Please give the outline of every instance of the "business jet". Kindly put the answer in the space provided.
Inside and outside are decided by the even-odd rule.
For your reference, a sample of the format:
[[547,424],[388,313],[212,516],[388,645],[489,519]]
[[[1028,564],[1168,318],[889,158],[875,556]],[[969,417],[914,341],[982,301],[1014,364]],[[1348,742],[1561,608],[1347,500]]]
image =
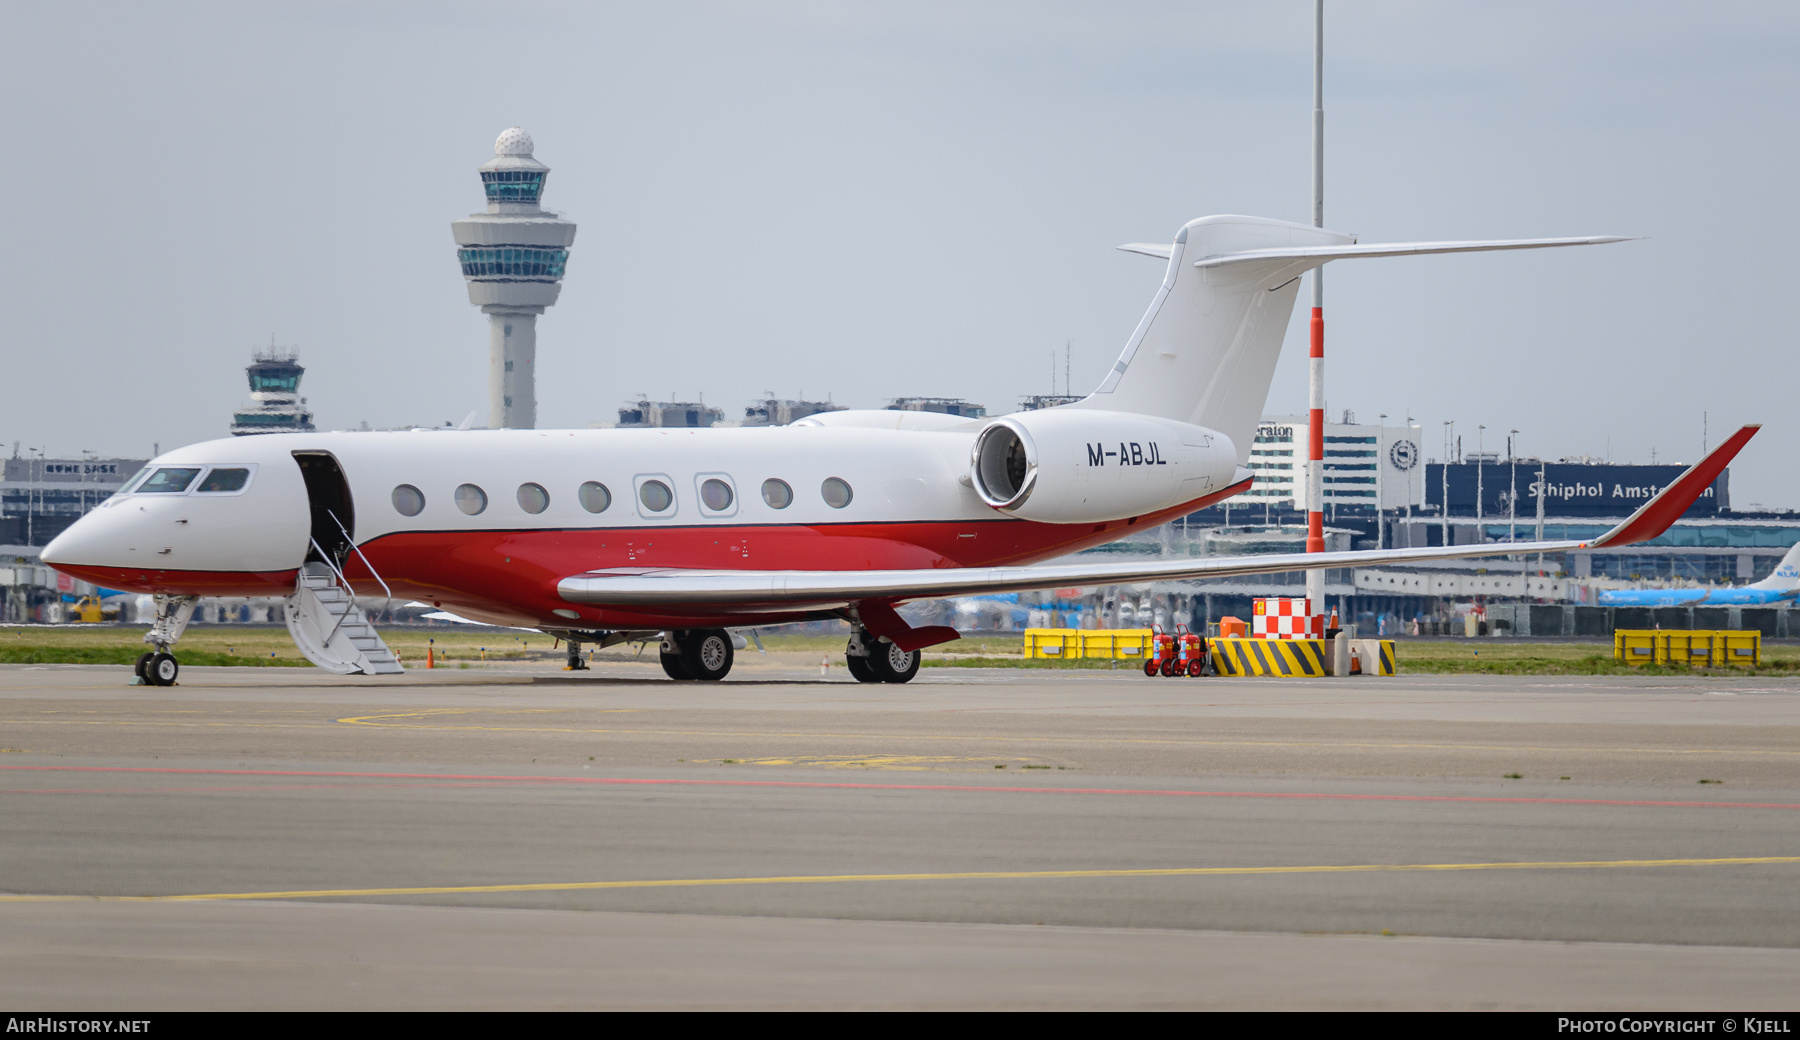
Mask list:
[[1770,577],[1744,586],[1709,588],[1637,589],[1604,590],[1599,593],[1598,603],[1603,606],[1642,606],[1646,607],[1744,605],[1770,605],[1793,601],[1800,596],[1800,543],[1789,549]]
[[731,630],[836,617],[850,622],[846,664],[861,682],[907,682],[918,670],[920,649],[957,638],[953,627],[912,627],[894,606],[917,599],[1624,545],[1654,537],[1679,516],[1756,431],[1746,426],[1615,529],[1589,541],[1032,566],[1166,522],[1243,492],[1253,477],[1246,464],[1303,273],[1337,259],[1601,244],[1615,237],[1360,245],[1352,235],[1262,218],[1213,215],[1187,223],[1170,243],[1120,247],[1166,261],[1164,279],[1120,356],[1093,393],[1075,404],[984,419],[888,410],[832,411],[776,428],[345,432],[267,435],[209,441],[167,453],[42,550],[45,563],[82,581],[155,595],[158,611],[138,673],[154,685],[174,683],[179,665],[171,652],[200,596],[287,596],[288,629],[305,656],[331,672],[377,674],[401,670],[354,603],[357,596],[412,599],[485,623],[541,629],[567,640],[573,665],[582,647],[655,639],[671,679],[720,680],[733,665]]

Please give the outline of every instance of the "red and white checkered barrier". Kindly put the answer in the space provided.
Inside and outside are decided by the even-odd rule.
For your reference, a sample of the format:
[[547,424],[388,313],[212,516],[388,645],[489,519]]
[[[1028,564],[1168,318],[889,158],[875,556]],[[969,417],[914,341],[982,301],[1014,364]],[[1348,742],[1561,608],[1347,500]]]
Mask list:
[[1311,613],[1310,599],[1263,598],[1255,599],[1251,635],[1255,638],[1275,639],[1324,638],[1325,630],[1324,615]]

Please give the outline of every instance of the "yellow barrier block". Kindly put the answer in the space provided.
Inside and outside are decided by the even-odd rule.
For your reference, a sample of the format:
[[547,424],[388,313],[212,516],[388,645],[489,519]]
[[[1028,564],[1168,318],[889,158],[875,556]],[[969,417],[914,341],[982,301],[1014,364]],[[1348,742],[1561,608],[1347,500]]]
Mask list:
[[1222,676],[1323,676],[1327,674],[1327,661],[1330,650],[1327,640],[1308,639],[1214,638],[1208,641],[1215,671]]
[[1736,666],[1755,667],[1761,665],[1761,646],[1762,632],[1755,630],[1717,632],[1713,648],[1712,664],[1716,666]]
[[1151,654],[1152,630],[1147,628],[1127,630],[1090,630],[1081,632],[1083,657],[1101,659],[1114,658],[1140,661]]
[[1615,630],[1615,660],[1631,665],[1650,663],[1698,666],[1728,666],[1755,667],[1761,664],[1761,632],[1753,630]]
[[1052,629],[1026,629],[1023,634],[1023,657],[1030,659],[1125,659],[1140,661],[1152,654],[1152,629],[1104,630]]
[[1024,633],[1023,656],[1028,659],[1079,659],[1082,655],[1081,631],[1077,629],[1026,629]]
[[[1216,674],[1227,676],[1325,676],[1330,674],[1331,641],[1319,639],[1215,638],[1207,641]],[[1395,640],[1359,639],[1351,641],[1364,675],[1391,676],[1396,673],[1397,652]]]
[[1390,676],[1396,674],[1397,653],[1395,640],[1365,639],[1351,640],[1359,651],[1361,667],[1364,674]]
[[1615,661],[1633,665],[1639,665],[1651,663],[1661,663],[1656,654],[1657,646],[1656,637],[1658,632],[1650,630],[1628,630],[1614,629],[1615,642],[1614,651]]

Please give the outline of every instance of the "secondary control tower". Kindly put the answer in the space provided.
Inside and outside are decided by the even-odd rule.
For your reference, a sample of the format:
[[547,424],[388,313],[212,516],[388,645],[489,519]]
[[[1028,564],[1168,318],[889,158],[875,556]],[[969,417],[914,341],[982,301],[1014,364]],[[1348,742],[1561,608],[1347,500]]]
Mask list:
[[453,222],[452,228],[471,303],[480,307],[490,320],[489,427],[533,429],[536,421],[535,382],[535,321],[556,299],[577,225],[539,206],[549,168],[533,157],[534,142],[526,131],[515,126],[500,133],[495,145],[495,157],[478,168],[488,199],[487,211]]

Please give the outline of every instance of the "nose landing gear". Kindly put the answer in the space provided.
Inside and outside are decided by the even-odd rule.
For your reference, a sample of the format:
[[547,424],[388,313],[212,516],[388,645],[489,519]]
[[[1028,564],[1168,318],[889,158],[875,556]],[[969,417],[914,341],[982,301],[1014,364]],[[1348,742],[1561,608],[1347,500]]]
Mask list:
[[159,595],[155,597],[156,620],[144,637],[145,642],[155,647],[155,651],[140,655],[135,668],[137,682],[147,685],[173,686],[179,674],[179,664],[170,650],[184,632],[198,603],[198,596],[167,596]]

